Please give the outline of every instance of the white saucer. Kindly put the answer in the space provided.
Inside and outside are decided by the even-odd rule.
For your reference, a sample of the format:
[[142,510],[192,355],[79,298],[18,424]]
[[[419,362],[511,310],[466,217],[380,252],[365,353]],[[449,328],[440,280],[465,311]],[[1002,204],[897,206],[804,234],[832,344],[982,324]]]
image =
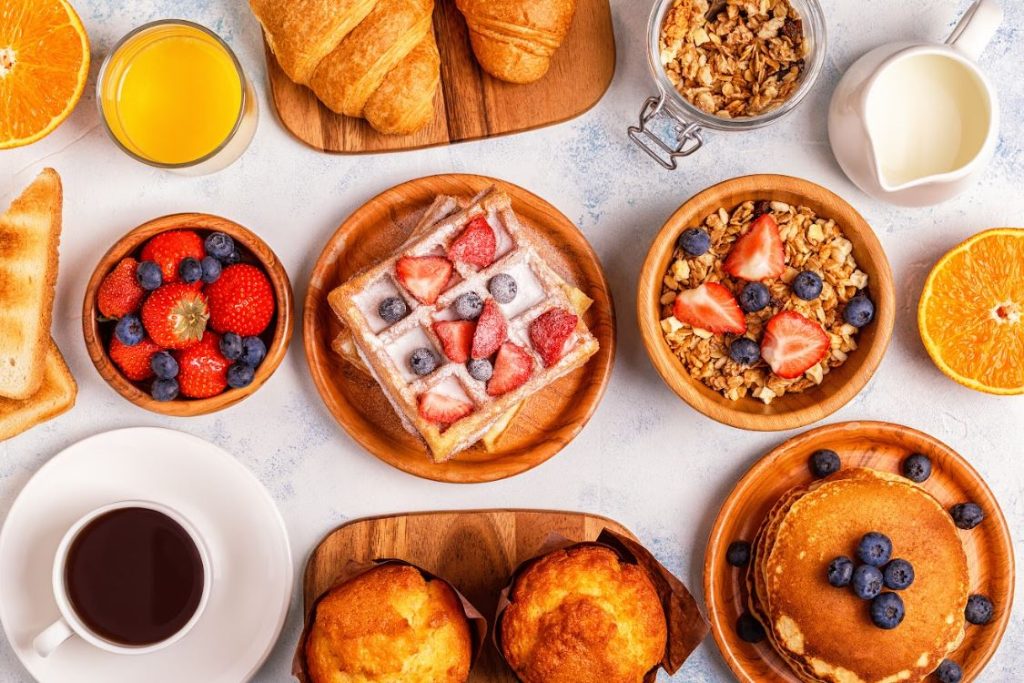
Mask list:
[[[95,435],[64,450],[40,468],[17,497],[0,532],[0,620],[13,649],[27,670],[41,683],[238,683],[251,677],[266,658],[282,630],[292,591],[293,569],[286,527],[272,499],[256,478],[230,454],[198,438],[170,430],[154,428],[132,428]],[[59,617],[52,591],[51,572],[58,541],[78,517],[99,506],[127,499],[153,500],[178,510],[191,521],[208,545],[213,573],[209,605],[196,625],[182,640],[161,651],[143,655],[118,655],[105,652],[74,637],[45,659],[38,656],[30,645],[35,636]]]

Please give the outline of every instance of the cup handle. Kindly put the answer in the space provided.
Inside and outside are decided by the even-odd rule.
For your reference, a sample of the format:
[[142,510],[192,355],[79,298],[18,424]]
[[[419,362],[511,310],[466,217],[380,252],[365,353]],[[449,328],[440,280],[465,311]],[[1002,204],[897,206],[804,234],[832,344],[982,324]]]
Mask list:
[[1003,9],[996,0],[977,0],[968,10],[954,29],[946,43],[963,53],[973,60],[978,60],[999,27],[1003,19]]
[[41,657],[45,658],[49,656],[64,642],[74,634],[69,625],[63,619],[59,619],[48,627],[35,637],[32,644],[37,654]]

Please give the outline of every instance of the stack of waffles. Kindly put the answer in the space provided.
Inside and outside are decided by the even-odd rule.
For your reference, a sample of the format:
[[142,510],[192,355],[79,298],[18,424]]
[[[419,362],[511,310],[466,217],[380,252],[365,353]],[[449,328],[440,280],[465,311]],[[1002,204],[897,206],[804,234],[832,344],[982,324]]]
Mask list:
[[396,253],[332,291],[327,300],[345,328],[332,344],[336,352],[374,377],[408,431],[424,439],[435,462],[443,462],[482,439],[489,445],[506,428],[523,401],[585,363],[600,347],[581,318],[591,300],[564,281],[542,258],[513,211],[508,196],[491,188],[464,204],[454,197],[438,196],[407,241]]

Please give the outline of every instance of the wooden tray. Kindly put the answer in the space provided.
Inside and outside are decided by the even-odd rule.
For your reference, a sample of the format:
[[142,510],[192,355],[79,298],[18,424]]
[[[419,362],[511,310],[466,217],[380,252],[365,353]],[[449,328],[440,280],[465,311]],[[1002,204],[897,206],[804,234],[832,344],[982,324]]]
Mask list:
[[[633,537],[632,533],[614,521],[603,517],[569,512],[522,510],[479,510],[460,512],[435,512],[367,518],[345,524],[333,531],[314,549],[307,562],[303,584],[304,620],[316,598],[332,585],[338,572],[351,560],[366,561],[382,558],[403,559],[449,581],[477,607],[490,623],[495,613],[498,595],[517,566],[531,557],[553,532],[575,541],[592,541],[605,528]],[[515,683],[517,679],[504,663],[495,648],[487,643],[470,678],[470,682]]]
[[987,513],[984,524],[962,535],[971,574],[971,592],[987,595],[997,608],[994,620],[986,626],[968,626],[966,638],[952,658],[963,668],[965,682],[976,678],[997,648],[1009,622],[1014,590],[1014,559],[1011,536],[999,505],[980,475],[958,454],[948,446],[930,436],[907,427],[883,422],[849,422],[824,426],[788,440],[756,463],[733,489],[722,508],[712,530],[705,557],[704,591],[714,637],[725,659],[739,680],[747,683],[800,682],[766,641],[753,646],[737,637],[734,624],[745,608],[746,587],[742,585],[742,571],[729,566],[724,556],[731,541],[752,539],[772,505],[790,488],[813,480],[807,464],[810,454],[821,447],[838,451],[845,467],[863,466],[899,474],[901,459],[913,452],[923,452],[933,460],[933,474],[922,486],[948,508],[959,502],[974,501]]
[[573,24],[563,44],[555,54],[548,74],[538,82],[526,85],[509,84],[490,77],[480,69],[470,46],[467,27],[453,0],[436,0],[434,24],[441,55],[441,81],[436,100],[434,121],[416,133],[402,137],[377,134],[365,121],[336,114],[320,103],[308,88],[294,83],[284,74],[270,50],[266,49],[267,69],[271,95],[281,122],[295,137],[318,150],[340,153],[360,153],[414,149],[516,133],[565,121],[581,115],[597,103],[609,87],[615,70],[616,51],[609,0],[579,0]]
[[[562,449],[581,430],[596,409],[609,380],[615,351],[615,321],[611,294],[598,259],[580,231],[552,205],[518,186],[483,176],[447,174],[413,180],[393,188],[372,199],[348,218],[330,239],[314,268],[304,308],[304,337],[307,359],[315,384],[331,413],[350,436],[378,458],[408,473],[438,481],[469,483],[492,481],[516,475],[542,463]],[[442,465],[431,462],[424,442],[406,431],[376,383],[334,353],[330,344],[341,328],[327,301],[327,294],[350,277],[396,250],[405,240],[420,216],[438,194],[469,197],[492,185],[510,194],[513,209],[532,233],[552,267],[595,301],[584,319],[602,348],[583,366],[528,400],[498,443],[497,453],[488,453],[479,443]]]

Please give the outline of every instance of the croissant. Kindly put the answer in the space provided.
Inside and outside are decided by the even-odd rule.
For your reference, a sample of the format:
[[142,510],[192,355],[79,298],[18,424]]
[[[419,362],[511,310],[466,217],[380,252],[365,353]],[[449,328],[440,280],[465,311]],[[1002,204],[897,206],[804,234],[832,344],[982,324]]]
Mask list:
[[543,77],[548,71],[552,55],[559,48],[570,28],[576,8],[576,0],[456,0],[457,7],[462,12],[469,28],[472,47],[478,61],[486,72],[499,79],[515,83],[531,83]]
[[348,116],[365,118],[376,130],[388,134],[408,134],[424,126],[433,118],[435,94],[440,80],[440,59],[432,24],[434,0],[249,0],[253,11],[263,27],[269,45],[285,73],[295,82],[309,86],[316,96],[331,110]]

